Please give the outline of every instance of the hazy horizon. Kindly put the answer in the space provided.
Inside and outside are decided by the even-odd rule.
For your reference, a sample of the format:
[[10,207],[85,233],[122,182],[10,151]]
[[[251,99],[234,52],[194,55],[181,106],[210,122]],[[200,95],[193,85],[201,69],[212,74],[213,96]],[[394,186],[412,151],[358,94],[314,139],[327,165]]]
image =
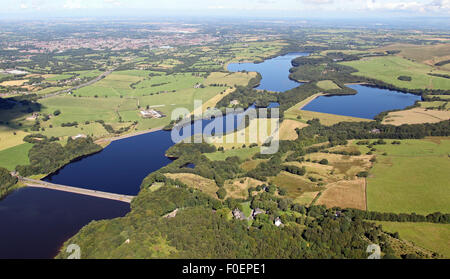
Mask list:
[[327,19],[329,18],[370,19],[421,18],[434,18],[439,17],[444,19],[450,17],[450,0],[390,0],[368,0],[364,1],[352,0],[250,0],[246,1],[230,0],[202,0],[190,1],[174,0],[156,1],[134,0],[26,0],[16,1],[0,0],[0,18],[9,19],[41,18],[56,17],[115,17],[119,16],[123,17],[162,16],[176,16],[181,15],[185,16],[232,17],[279,18]]

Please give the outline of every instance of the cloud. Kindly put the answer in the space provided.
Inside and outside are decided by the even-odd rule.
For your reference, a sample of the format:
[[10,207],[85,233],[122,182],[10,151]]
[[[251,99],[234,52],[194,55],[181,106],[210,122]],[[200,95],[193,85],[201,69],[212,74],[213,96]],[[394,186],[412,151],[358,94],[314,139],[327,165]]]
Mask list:
[[268,13],[272,12],[281,15],[289,13],[298,13],[298,15],[306,16],[315,13],[321,15],[329,14],[337,16],[352,15],[356,15],[360,16],[367,15],[373,16],[378,15],[387,15],[387,12],[413,16],[417,14],[434,15],[445,15],[450,14],[450,0],[195,0],[191,1],[181,0],[72,0],[21,0],[17,1],[5,0],[0,0],[0,3],[4,2],[9,8],[5,8],[5,11],[9,9],[27,12],[34,11],[50,11],[65,10],[67,11],[80,9],[89,10],[99,10],[106,9],[109,11],[115,10],[119,12],[125,8],[129,10],[134,9],[140,11],[152,9],[185,11],[183,10],[208,11],[222,13],[232,13],[235,11],[243,12]]
[[306,4],[315,5],[334,4],[334,0],[302,0],[300,1]]
[[82,1],[81,0],[66,0],[65,4],[63,6],[64,9],[82,9],[87,7],[82,3]]
[[433,0],[429,5],[429,9],[433,11],[445,10],[450,11],[450,0]]
[[367,0],[366,5],[366,9],[374,11],[389,11],[412,12],[416,12],[427,13],[429,12],[434,13],[439,12],[441,13],[450,12],[450,0],[444,0],[422,1],[383,1]]
[[121,2],[117,0],[103,0],[104,4],[108,6],[120,6],[121,4]]
[[29,9],[34,10],[38,10],[38,12],[45,3],[45,1],[43,0],[29,0],[27,1],[20,1],[20,3],[19,7],[21,10],[25,10]]

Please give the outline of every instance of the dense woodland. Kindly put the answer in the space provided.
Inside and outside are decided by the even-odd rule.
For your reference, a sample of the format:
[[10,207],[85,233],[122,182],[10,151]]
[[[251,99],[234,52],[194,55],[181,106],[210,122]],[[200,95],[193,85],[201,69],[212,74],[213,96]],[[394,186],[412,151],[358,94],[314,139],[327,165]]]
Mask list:
[[[30,150],[28,156],[30,161],[29,165],[22,166],[22,165],[16,167],[16,171],[23,176],[27,176],[39,174],[49,174],[59,169],[63,166],[72,161],[83,156],[95,153],[102,150],[101,146],[98,145],[93,142],[92,138],[81,138],[75,139],[69,138],[66,145],[64,146],[57,142],[52,141],[41,135],[37,135],[36,138],[41,138],[33,146]],[[32,135],[29,140],[31,142]]]
[[[336,217],[335,210],[318,207],[305,208],[297,205],[287,206],[287,210],[297,217],[283,217],[286,224],[283,228],[277,228],[272,224],[273,214],[260,214],[252,226],[248,227],[247,222],[229,218],[233,203],[212,202],[211,198],[202,193],[171,181],[167,181],[165,186],[155,191],[144,189],[132,203],[132,212],[125,217],[108,221],[96,221],[83,228],[79,233],[67,243],[77,242],[83,251],[83,258],[240,258],[294,258],[298,259],[319,258],[367,258],[366,248],[369,243],[377,243],[381,246],[385,258],[396,258],[388,240],[393,237],[384,233],[380,227],[357,218],[345,218],[345,213]],[[180,209],[175,218],[160,218],[178,208]],[[62,258],[66,256],[63,248],[58,257]],[[412,255],[401,255],[405,257],[420,257],[420,255]],[[267,201],[274,196],[267,194]]]
[[12,191],[18,180],[17,177],[12,176],[8,170],[4,168],[0,168],[0,199],[1,199],[7,195],[8,193]]

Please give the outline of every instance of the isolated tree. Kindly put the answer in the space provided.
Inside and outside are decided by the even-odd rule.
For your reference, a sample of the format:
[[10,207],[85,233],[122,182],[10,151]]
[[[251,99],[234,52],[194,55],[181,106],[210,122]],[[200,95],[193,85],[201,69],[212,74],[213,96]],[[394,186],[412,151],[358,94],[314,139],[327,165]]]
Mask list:
[[227,192],[222,186],[216,193],[219,199],[223,200],[226,197],[227,193]]

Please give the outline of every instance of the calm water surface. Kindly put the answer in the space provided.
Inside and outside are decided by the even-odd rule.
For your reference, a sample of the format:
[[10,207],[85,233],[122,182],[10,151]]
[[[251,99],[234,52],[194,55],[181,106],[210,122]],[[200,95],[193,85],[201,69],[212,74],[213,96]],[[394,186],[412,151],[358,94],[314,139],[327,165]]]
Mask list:
[[113,142],[102,151],[98,153],[67,165],[56,173],[46,178],[45,180],[53,183],[73,186],[114,193],[130,195],[137,195],[142,181],[148,174],[168,164],[172,161],[164,155],[166,150],[173,144],[170,137],[170,132],[164,131],[157,131],[155,132],[128,138]]
[[372,119],[381,112],[396,109],[402,109],[414,104],[416,101],[421,100],[421,96],[384,89],[360,85],[348,85],[359,92],[355,95],[335,96],[320,96],[302,108],[304,110],[349,116],[370,119]]
[[264,62],[256,64],[254,63],[233,63],[228,65],[228,70],[232,72],[237,72],[245,70],[249,72],[259,72],[262,77],[260,84],[256,89],[267,90],[269,91],[282,92],[292,89],[300,85],[300,83],[289,79],[289,70],[292,66],[291,61],[295,58],[310,55],[307,53],[290,53],[285,55],[276,57],[276,58],[265,60]]
[[22,188],[12,193],[0,202],[0,258],[4,259],[11,258],[51,258],[56,255],[60,246],[69,238],[79,231],[79,229],[93,220],[109,219],[124,216],[130,209],[129,204],[121,202],[86,196],[44,189],[28,188]]

